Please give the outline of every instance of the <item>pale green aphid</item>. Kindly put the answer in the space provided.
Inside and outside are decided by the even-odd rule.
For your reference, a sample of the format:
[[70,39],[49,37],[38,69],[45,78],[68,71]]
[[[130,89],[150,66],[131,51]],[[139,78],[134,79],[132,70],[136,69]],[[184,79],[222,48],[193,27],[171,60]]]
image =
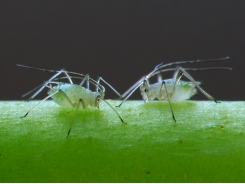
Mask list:
[[[142,96],[145,101],[150,100],[158,99],[159,100],[166,100],[167,98],[167,91],[170,92],[174,91],[174,93],[169,96],[170,101],[182,101],[188,99],[197,93],[197,91],[194,83],[181,80],[175,85],[176,79],[171,79],[173,78],[169,79],[165,79],[164,81],[166,85],[166,89],[168,90],[164,90],[164,86],[160,80],[159,82],[152,84],[147,84],[149,83],[144,84],[140,87]],[[198,86],[200,83],[201,82],[197,82]],[[161,89],[162,87],[162,91],[158,91]]]
[[[104,86],[99,83],[102,81],[108,86],[117,94],[121,97],[121,96],[110,84],[106,82],[103,78],[99,77],[97,81],[91,78],[87,75],[85,75],[73,72],[65,71],[64,69],[60,70],[49,70],[37,68],[21,65],[16,65],[18,66],[27,68],[31,69],[40,70],[48,72],[55,72],[56,74],[54,75],[47,81],[40,86],[23,95],[24,96],[28,95],[34,91],[39,88],[29,99],[33,99],[37,95],[46,87],[49,88],[48,96],[46,97],[35,106],[26,113],[23,117],[25,117],[34,109],[39,105],[50,97],[58,104],[65,107],[72,107],[76,109],[76,111],[67,134],[67,138],[69,135],[78,110],[80,107],[85,108],[89,106],[99,108],[100,103],[103,101],[109,105],[117,115],[121,121],[121,122],[126,124],[121,117],[117,112],[104,98],[105,94],[105,90]],[[72,78],[82,79],[81,84],[73,84]],[[89,89],[89,84],[95,85],[96,89],[94,92]],[[67,79],[70,83],[58,82],[57,81],[63,79]],[[82,86],[86,80],[87,88]],[[62,74],[66,75],[63,77],[57,77]]]
[[[72,107],[70,106],[76,107],[78,103],[80,103],[80,107],[87,108],[88,106],[95,107],[99,107],[99,106],[101,102],[104,97],[104,94],[99,92],[92,92],[92,91],[81,86],[82,85],[63,83],[58,83],[58,85],[57,86],[53,86],[48,92],[49,96],[50,95],[54,102],[64,107]],[[79,99],[82,99],[82,101],[80,102],[79,101]]]
[[[203,60],[185,61],[181,61],[173,62],[165,64],[162,63],[156,66],[153,71],[144,77],[143,77],[127,90],[122,96],[125,97],[119,105],[120,107],[124,101],[128,99],[133,93],[136,89],[140,88],[141,94],[145,102],[149,100],[155,100],[153,99],[164,100],[168,100],[173,119],[176,121],[171,105],[171,101],[182,101],[190,98],[197,93],[197,89],[202,93],[210,100],[217,102],[214,97],[210,95],[200,87],[200,82],[195,81],[187,71],[188,70],[232,70],[228,67],[221,67],[199,68],[183,68],[179,66],[175,68],[164,68],[168,66],[181,64],[190,63],[211,62],[215,61],[226,60],[230,58],[228,57],[223,58]],[[169,79],[159,79],[157,83],[149,84],[148,79],[155,75],[159,74],[167,71],[174,71],[173,78]],[[184,75],[191,82],[181,80]]]

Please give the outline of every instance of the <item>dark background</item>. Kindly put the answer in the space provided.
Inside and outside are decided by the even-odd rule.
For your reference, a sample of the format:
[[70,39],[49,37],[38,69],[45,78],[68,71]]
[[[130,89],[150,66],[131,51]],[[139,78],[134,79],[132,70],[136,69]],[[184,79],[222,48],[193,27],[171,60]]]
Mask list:
[[[84,74],[88,73],[94,78],[101,76],[114,86],[121,94],[141,77],[149,72],[158,64],[163,61],[166,63],[174,61],[185,60],[215,58],[230,56],[231,60],[205,64],[187,65],[192,67],[213,66],[227,66],[232,67],[234,71],[215,71],[195,72],[191,73],[196,80],[203,81],[203,88],[219,100],[244,100],[244,88],[245,28],[245,0],[239,0],[139,0],[91,0],[77,1],[73,0],[67,1],[61,0],[23,1],[1,0],[0,5],[0,100],[21,99],[21,95],[48,79],[53,74],[16,67],[16,63],[48,69],[58,69],[65,68],[70,71],[75,71]],[[106,93],[106,98],[118,98],[108,87]],[[131,99],[141,99],[138,89]],[[193,99],[206,99],[202,94]],[[39,98],[46,96],[45,91]],[[165,78],[170,76],[164,74]],[[155,77],[151,82],[156,81]]]

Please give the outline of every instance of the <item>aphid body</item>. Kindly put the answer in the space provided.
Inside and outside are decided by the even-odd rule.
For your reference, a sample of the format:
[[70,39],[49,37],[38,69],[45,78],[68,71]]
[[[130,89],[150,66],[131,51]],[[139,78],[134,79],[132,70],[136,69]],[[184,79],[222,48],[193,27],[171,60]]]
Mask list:
[[[85,108],[86,108],[89,106],[94,107],[98,107],[98,109],[101,102],[104,98],[104,92],[94,92],[88,89],[87,89],[80,85],[75,84],[61,83],[61,82],[56,86],[52,87],[48,92],[49,95],[52,95],[51,98],[53,99],[53,101],[60,105],[64,107],[71,107],[71,103],[73,107],[77,107],[76,106],[80,99],[82,99],[83,106],[79,106]],[[60,90],[64,93],[55,93],[55,92]],[[69,98],[69,100],[66,99],[66,96]],[[53,95],[52,94],[54,93],[56,94]],[[66,95],[65,97],[64,94]]]
[[[168,97],[167,96],[166,89],[165,91],[164,86],[162,90],[160,90],[162,86],[163,80],[153,84],[143,83],[140,87],[140,91],[144,101],[152,100],[156,99],[161,100],[167,100]],[[189,82],[181,80],[176,84],[175,89],[175,91],[170,98],[171,101],[182,101],[190,98],[197,93],[197,90],[195,86],[192,82]],[[173,91],[175,83],[176,83],[176,79],[165,79],[164,82],[166,83],[167,91],[171,92],[172,91]],[[200,82],[198,82],[196,83],[200,84]]]

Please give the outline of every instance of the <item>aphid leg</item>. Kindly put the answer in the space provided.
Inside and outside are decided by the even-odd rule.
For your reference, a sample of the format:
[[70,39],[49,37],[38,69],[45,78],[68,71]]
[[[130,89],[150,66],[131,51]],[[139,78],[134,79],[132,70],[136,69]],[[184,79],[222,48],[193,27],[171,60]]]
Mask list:
[[179,76],[177,77],[179,78],[176,78],[177,76],[178,75],[174,76],[174,79],[176,79],[174,84],[173,87],[173,88],[170,95],[169,94],[170,98],[171,99],[175,91],[176,87],[183,75],[182,71]]
[[77,115],[78,110],[80,106],[80,104],[82,104],[84,109],[85,107],[85,105],[83,100],[81,99],[79,99],[79,101],[76,105],[76,110],[71,123],[70,126],[69,131],[68,129],[67,137],[66,137],[67,139],[69,135],[73,124]]
[[172,115],[173,120],[174,118],[175,123],[176,121],[173,110],[171,104],[170,100],[170,96],[167,89],[166,83],[163,79],[160,91],[160,94],[162,94],[162,92],[163,86],[166,92],[167,99],[169,104]]
[[86,80],[86,88],[89,89],[89,74],[86,74],[85,76],[79,85],[82,86]]
[[[50,85],[49,87],[47,83],[43,86],[48,88],[54,91],[53,92],[53,93],[49,95],[42,100],[32,108],[28,111],[27,112],[25,115],[20,118],[26,117],[26,116],[33,110],[43,102],[57,93],[61,93],[71,105],[73,107],[75,107],[75,103],[74,105],[69,98],[63,91],[59,89],[60,90],[53,90],[52,86],[51,85],[51,84]],[[83,102],[83,108],[85,108],[85,104]],[[49,81],[51,82],[49,83],[53,83],[57,84],[54,82]]]
[[31,91],[28,92],[21,96],[24,97],[28,95],[37,89],[39,89],[27,100],[30,100],[37,96],[45,87],[47,87],[46,85],[52,81],[56,79],[54,78],[56,78],[63,73],[64,75],[65,73],[66,77],[70,83],[70,84],[74,84],[73,83],[70,76],[67,73],[64,69],[63,69],[59,71],[49,79],[47,81],[31,90]]
[[[70,105],[74,108],[76,108],[76,110],[71,123],[70,127],[68,131],[66,139],[67,138],[68,138],[69,135],[73,124],[77,114],[77,112],[81,104],[83,105],[81,106],[85,109],[86,108],[85,105],[84,101],[81,99],[80,98],[78,103],[72,103],[72,102],[68,96],[60,89],[56,91],[56,93],[58,92],[63,95]],[[51,89],[53,89],[52,87]]]
[[200,92],[204,94],[209,100],[212,100],[217,103],[221,103],[215,99],[215,98],[210,95],[200,87],[198,83],[192,78],[194,77],[190,77],[192,76],[183,68],[179,66],[178,68],[177,66],[176,72],[177,73],[173,75],[175,76],[179,75],[177,74],[181,72],[182,74],[183,75],[188,79],[198,88]]
[[100,81],[104,82],[107,86],[111,88],[120,98],[123,98],[121,94],[114,88],[106,81],[101,77],[98,77],[97,84],[98,84],[96,88],[96,92],[98,92],[98,86],[100,83]]
[[88,90],[89,88],[90,83],[89,80],[89,74],[87,74],[86,77],[86,86]]
[[55,91],[55,92],[50,95],[49,95],[42,100],[32,108],[28,111],[27,112],[24,116],[20,117],[22,118],[26,117],[30,112],[43,102],[55,94],[59,92],[60,91]]
[[142,83],[142,82],[145,78],[145,76],[144,76],[140,79],[134,84],[125,92],[121,95],[123,96],[121,97],[126,98],[124,97],[129,98],[125,96],[129,95],[128,94],[135,90],[135,87],[137,89]]
[[103,101],[107,103],[108,107],[109,105],[117,115],[121,121],[122,123],[127,124],[118,113],[112,106],[112,105],[109,104],[106,100],[102,99]]
[[158,73],[157,76],[157,81],[160,82],[163,80],[162,77],[161,73]]
[[[45,82],[40,85],[34,88],[21,96],[23,98],[27,96],[38,89],[39,88],[45,85]],[[27,101],[31,100],[31,99],[30,97]]]
[[[34,98],[36,96],[45,88],[49,81],[50,82],[51,81],[63,72],[63,70],[61,70],[54,75],[47,81],[42,84],[40,89],[33,94],[28,100],[30,100]],[[29,94],[39,87],[40,86],[37,87],[23,95],[21,96],[23,97],[27,96]]]
[[70,84],[74,84],[73,83],[70,76],[68,74],[64,69],[62,69],[64,74],[66,75],[68,80],[70,83]]
[[120,107],[134,92],[142,85],[143,81],[145,78],[146,77],[143,77],[134,84],[122,95],[123,99],[122,102],[118,105],[115,107]]
[[[83,100],[81,99],[80,98],[78,103],[72,103],[72,102],[68,96],[60,89],[55,92],[56,93],[58,92],[63,95],[70,105],[74,108],[76,108],[76,110],[71,123],[70,127],[68,131],[66,139],[67,138],[68,138],[69,135],[73,124],[77,114],[77,112],[81,104],[82,104],[82,106],[85,110],[85,104]],[[53,89],[52,87],[51,89]]]
[[[162,85],[160,90],[160,94],[162,94],[162,91],[163,87],[165,88],[168,102],[169,102],[170,109],[172,114],[172,116],[175,122],[176,122],[176,121],[172,108],[170,101],[170,100],[172,97],[175,91],[177,85],[183,75],[182,71],[181,73],[175,81],[175,82],[172,89],[171,93],[168,92],[166,84],[164,80],[163,79]],[[174,76],[177,77],[177,76],[178,75]]]
[[97,77],[96,89],[95,90],[98,94],[98,92],[100,88],[99,86],[100,84],[101,77]]

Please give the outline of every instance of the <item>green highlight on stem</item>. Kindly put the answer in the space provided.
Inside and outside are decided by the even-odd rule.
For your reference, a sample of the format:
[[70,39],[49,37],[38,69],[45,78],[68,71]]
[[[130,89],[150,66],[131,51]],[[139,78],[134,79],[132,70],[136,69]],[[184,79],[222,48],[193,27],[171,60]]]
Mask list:
[[[51,101],[46,101],[24,118],[20,118],[39,101],[26,102],[18,101],[1,101],[0,106],[1,111],[0,124],[1,135],[0,144],[0,182],[245,182],[245,102],[222,102],[217,104],[211,101],[195,101],[171,102],[177,123],[173,120],[167,102],[160,102],[126,101],[122,107],[116,109],[127,125],[122,123],[113,110],[102,102],[100,109],[95,108],[79,109],[68,140],[66,136],[75,111],[74,109],[61,107]],[[113,106],[119,105],[119,101],[107,100]]]

